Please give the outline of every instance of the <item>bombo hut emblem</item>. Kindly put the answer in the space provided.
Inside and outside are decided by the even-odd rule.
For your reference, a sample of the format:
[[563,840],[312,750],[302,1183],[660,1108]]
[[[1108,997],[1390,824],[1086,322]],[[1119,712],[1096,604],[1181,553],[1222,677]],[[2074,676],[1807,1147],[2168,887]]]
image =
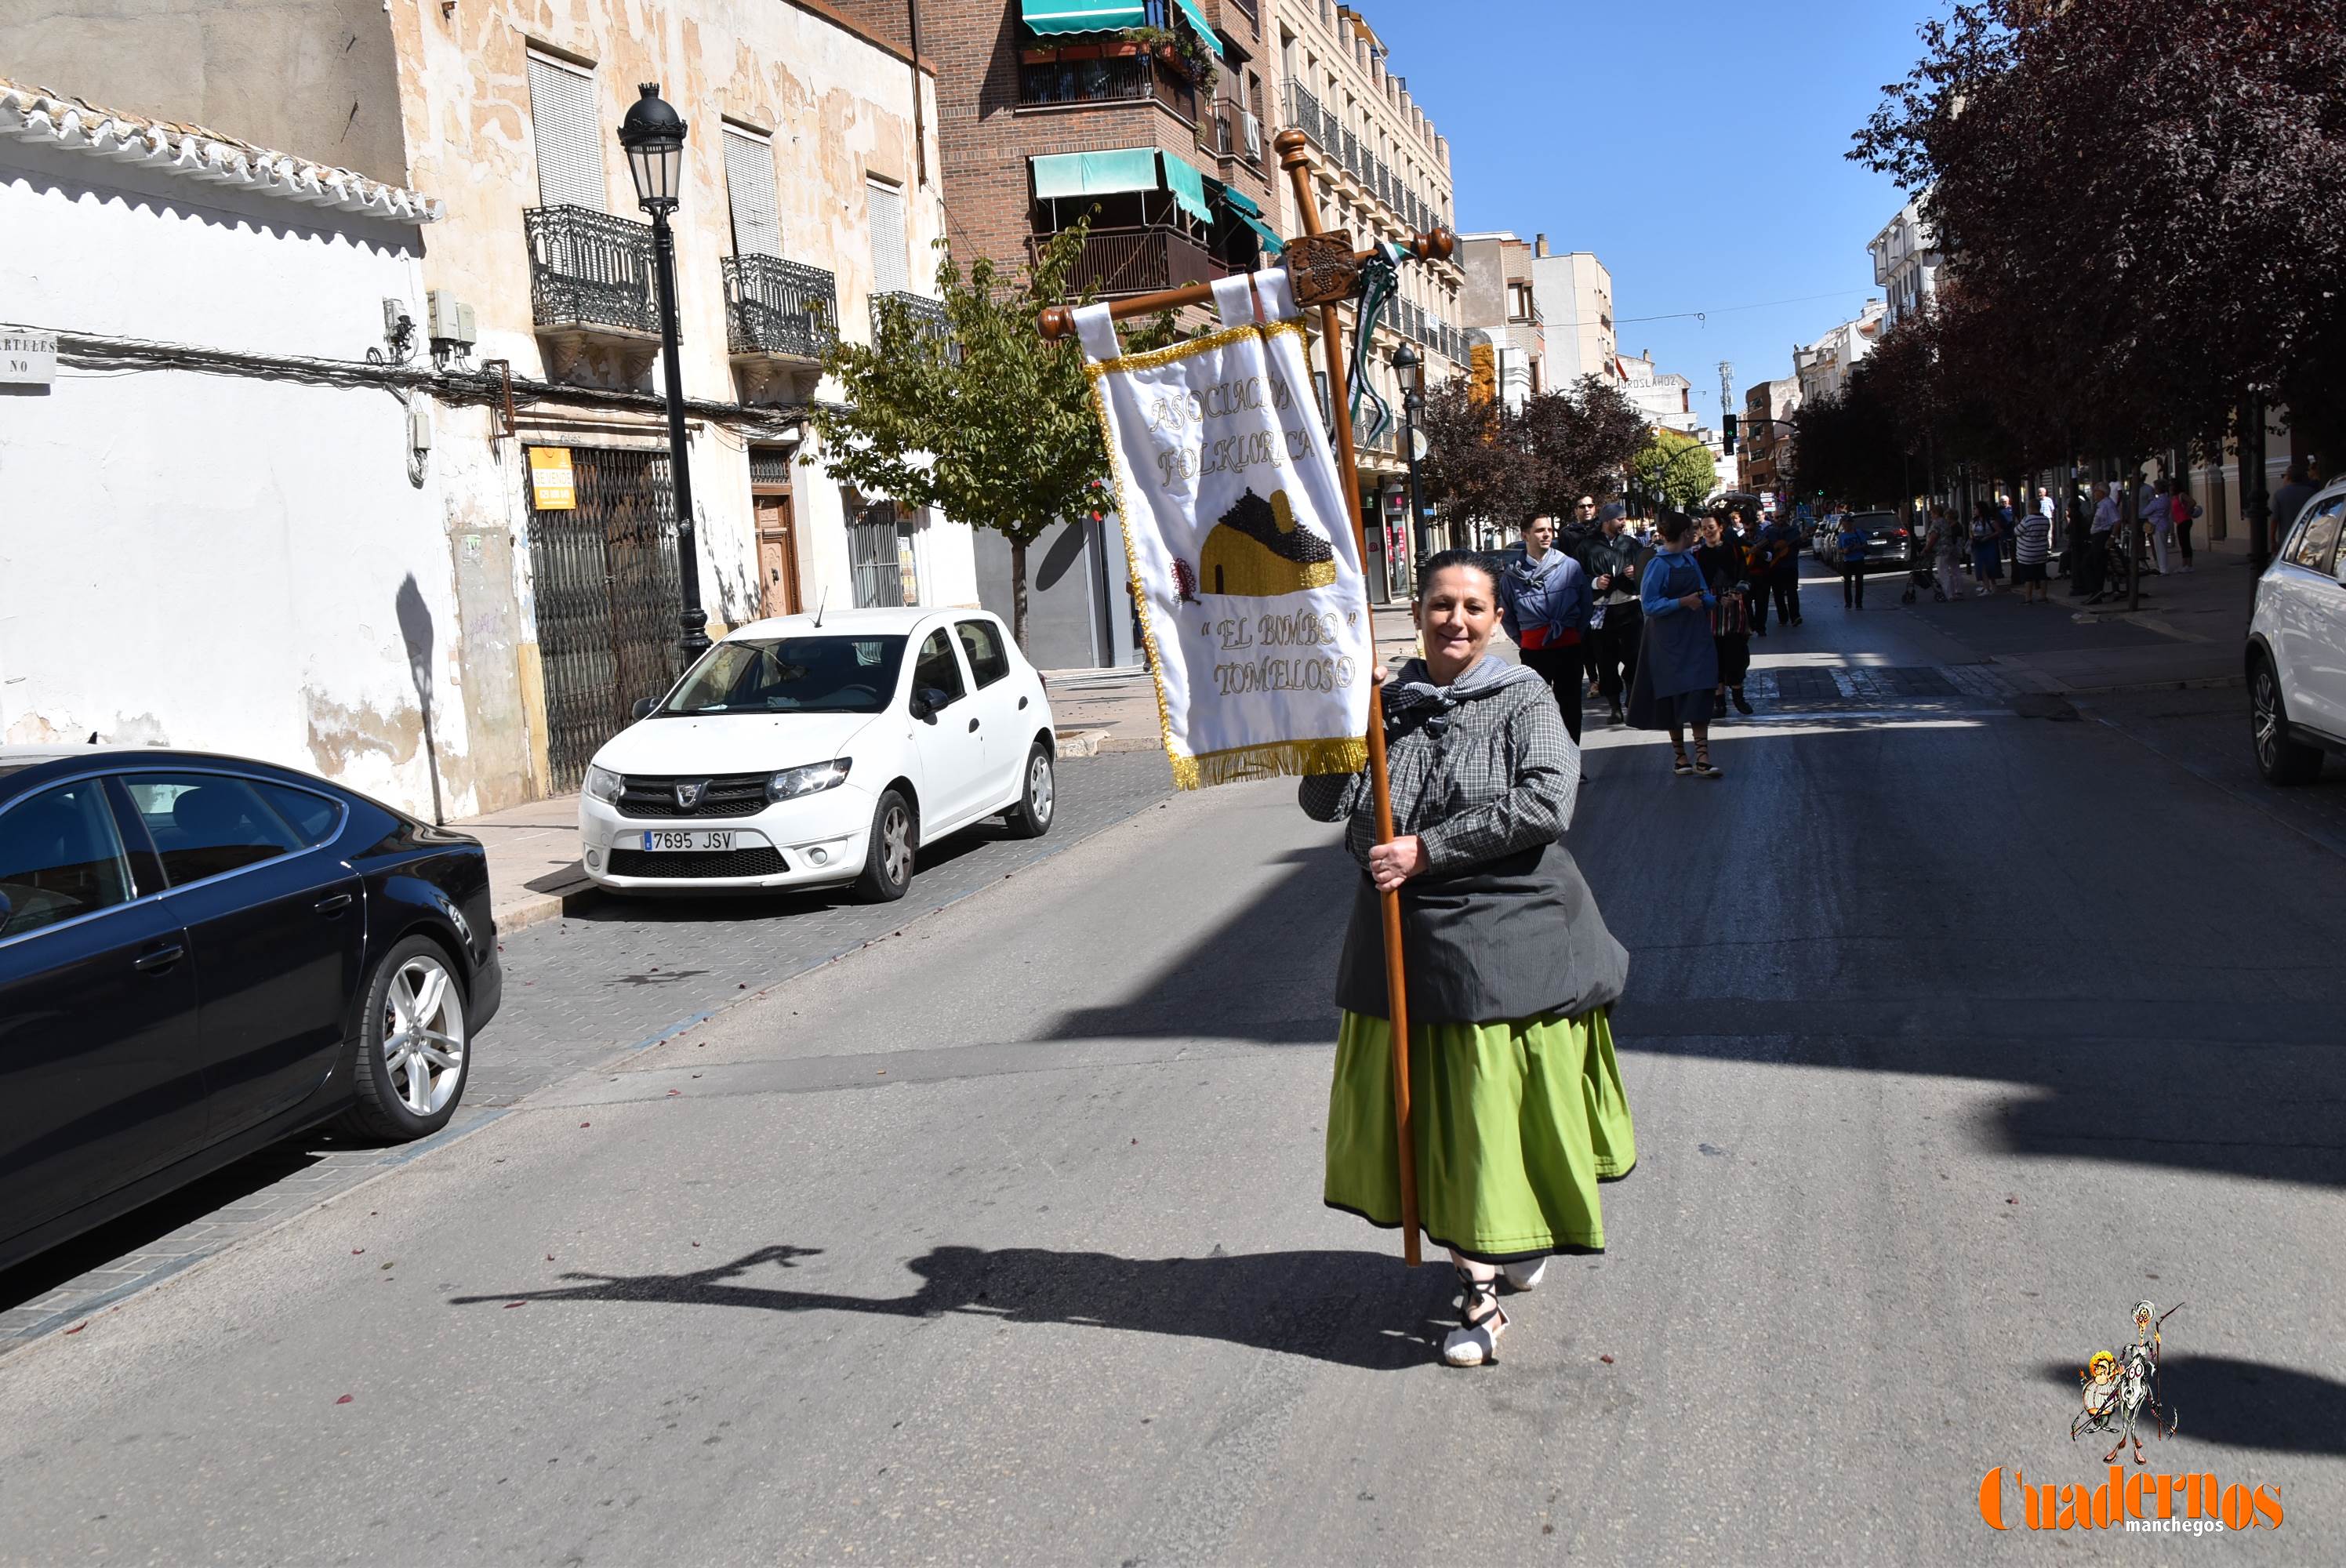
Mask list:
[[1204,590],[1221,596],[1271,597],[1331,585],[1337,580],[1333,551],[1329,540],[1295,522],[1286,492],[1276,490],[1267,501],[1249,489],[1231,505],[1207,536],[1199,560]]

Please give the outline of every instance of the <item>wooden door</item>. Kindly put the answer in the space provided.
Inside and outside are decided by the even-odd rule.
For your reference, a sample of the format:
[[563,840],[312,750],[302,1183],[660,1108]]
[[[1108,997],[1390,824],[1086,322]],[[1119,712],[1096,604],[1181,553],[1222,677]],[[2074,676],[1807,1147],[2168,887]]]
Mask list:
[[754,503],[758,536],[761,614],[772,616],[801,613],[802,606],[790,494],[757,494]]

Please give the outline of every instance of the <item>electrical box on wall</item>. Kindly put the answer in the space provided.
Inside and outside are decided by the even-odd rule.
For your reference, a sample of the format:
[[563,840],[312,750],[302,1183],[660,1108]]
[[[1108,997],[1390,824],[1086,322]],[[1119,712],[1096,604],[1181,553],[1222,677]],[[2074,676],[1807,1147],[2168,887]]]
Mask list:
[[431,290],[427,296],[428,336],[435,341],[458,343],[468,347],[477,341],[474,311],[448,290]]
[[428,398],[418,396],[408,409],[409,446],[418,453],[430,450],[433,443],[432,403]]

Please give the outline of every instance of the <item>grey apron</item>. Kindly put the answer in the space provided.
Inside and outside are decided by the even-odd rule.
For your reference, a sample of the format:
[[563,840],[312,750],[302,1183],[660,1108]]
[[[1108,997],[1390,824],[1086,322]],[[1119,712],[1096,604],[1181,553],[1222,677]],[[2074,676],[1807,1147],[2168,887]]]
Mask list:
[[[1585,1013],[1618,999],[1626,984],[1628,955],[1608,931],[1571,854],[1559,843],[1489,860],[1452,876],[1421,876],[1403,883],[1400,895],[1410,1023],[1486,1023]],[[1359,882],[1337,976],[1336,1001],[1346,1011],[1367,1016],[1389,1018],[1379,897],[1364,873]]]

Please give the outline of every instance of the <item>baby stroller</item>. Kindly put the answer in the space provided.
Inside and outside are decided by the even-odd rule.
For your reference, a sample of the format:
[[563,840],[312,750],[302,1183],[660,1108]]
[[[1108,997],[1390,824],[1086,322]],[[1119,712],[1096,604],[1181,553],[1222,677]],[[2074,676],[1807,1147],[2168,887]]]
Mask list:
[[1916,602],[1920,590],[1929,588],[1934,602],[1946,603],[1946,595],[1939,585],[1932,561],[1926,555],[1911,562],[1908,581],[1902,594],[1901,604],[1911,605]]

